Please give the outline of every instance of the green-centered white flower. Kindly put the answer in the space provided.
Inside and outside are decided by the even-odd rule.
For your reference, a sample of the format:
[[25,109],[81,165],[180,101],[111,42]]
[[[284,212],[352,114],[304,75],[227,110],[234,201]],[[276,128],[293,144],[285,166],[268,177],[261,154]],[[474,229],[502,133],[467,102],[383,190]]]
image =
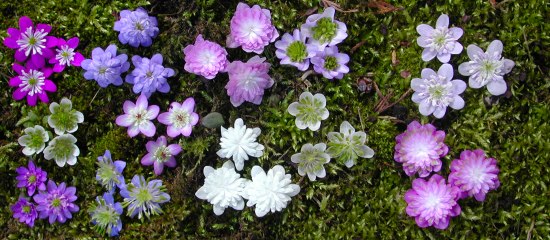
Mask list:
[[59,104],[56,102],[52,102],[49,107],[51,113],[48,117],[48,123],[50,127],[54,128],[56,134],[61,135],[66,132],[71,133],[75,132],[78,128],[78,124],[84,122],[84,117],[82,113],[73,109],[72,108],[72,103],[68,98],[63,98]]
[[314,146],[308,143],[302,146],[300,154],[299,152],[291,156],[291,161],[298,164],[298,172],[301,176],[305,176],[307,174],[310,181],[315,181],[316,177],[323,178],[327,175],[323,164],[330,162],[330,154],[325,153],[326,147],[326,143],[319,143]]
[[21,136],[18,140],[19,144],[24,147],[23,154],[30,156],[34,154],[38,154],[43,151],[45,147],[45,143],[49,140],[49,135],[42,126],[36,125],[33,127],[29,127],[24,130],[25,135]]
[[356,132],[352,125],[348,121],[343,121],[340,127],[340,132],[332,132],[328,133],[328,138],[329,140],[327,152],[332,158],[336,158],[338,161],[344,163],[349,169],[353,166],[358,158],[358,157],[365,158],[372,158],[374,155],[374,151],[369,147],[365,145],[366,139],[366,132]]
[[308,128],[313,131],[317,131],[320,127],[321,121],[327,119],[329,115],[329,112],[326,108],[326,97],[322,94],[317,94],[313,95],[309,92],[303,92],[300,96],[298,102],[294,102],[290,104],[287,110],[291,115],[296,116],[295,125],[300,129],[304,129]]
[[44,155],[45,159],[49,160],[54,159],[59,167],[63,167],[65,164],[72,165],[76,164],[80,151],[76,144],[77,140],[73,135],[69,134],[64,134],[59,136],[58,136],[53,139],[49,142],[48,147],[46,147],[44,151]]

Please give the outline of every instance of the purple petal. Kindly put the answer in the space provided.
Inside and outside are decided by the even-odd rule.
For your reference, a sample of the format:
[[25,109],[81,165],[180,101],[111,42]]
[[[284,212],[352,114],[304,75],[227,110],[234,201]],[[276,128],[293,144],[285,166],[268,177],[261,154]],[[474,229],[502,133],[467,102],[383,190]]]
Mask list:
[[72,62],[71,63],[72,65],[77,66],[81,66],[81,62],[85,59],[83,55],[81,53],[77,52],[76,52],[74,56],[74,58]]
[[194,109],[195,103],[194,98],[190,97],[191,98],[188,98],[182,103],[181,108],[182,108],[188,112],[190,113],[194,111]]
[[128,114],[124,114],[117,117],[115,121],[117,125],[124,127],[128,127],[134,124],[134,122],[132,118]]
[[139,126],[139,131],[143,133],[145,136],[150,137],[154,136],[154,135],[156,132],[156,128],[154,124],[153,125],[151,121],[147,121],[143,123]]
[[79,43],[79,39],[78,37],[74,37],[70,39],[67,42],[67,44],[69,47],[74,49],[77,48],[77,47]]
[[156,161],[155,161],[153,165],[154,165],[154,171],[155,175],[161,175],[163,171],[164,167],[164,164],[160,162]]
[[148,118],[148,120],[152,120],[156,118],[158,116],[160,109],[157,105],[152,105],[148,107],[147,110],[150,115]]
[[27,56],[26,56],[24,51],[22,50],[17,50],[15,53],[14,58],[19,62],[24,62],[27,58]]
[[164,164],[168,167],[172,168],[176,166],[177,165],[177,161],[176,161],[175,157],[170,157]]
[[434,30],[434,28],[426,24],[421,24],[416,27],[417,32],[422,36],[431,36]]
[[498,80],[495,80],[491,81],[487,84],[487,88],[490,93],[495,96],[504,94],[506,92],[507,88],[506,82],[502,79]]
[[447,28],[449,25],[449,18],[446,14],[442,14],[437,20],[436,25],[437,28]]
[[28,27],[33,27],[33,23],[31,19],[30,18],[26,16],[22,16],[19,20],[19,27],[21,31],[25,31]]
[[169,117],[171,113],[169,112],[163,112],[165,113],[161,113],[158,117],[157,120],[161,123],[165,125],[170,125],[172,124],[169,119]]
[[427,62],[428,61],[432,60],[437,54],[438,53],[434,50],[429,48],[427,48],[423,50],[422,55],[422,60]]
[[452,65],[448,64],[443,64],[439,69],[437,74],[446,78],[446,80],[452,80],[453,76],[453,69]]
[[168,149],[173,156],[178,155],[182,150],[181,146],[178,144],[172,144],[166,147],[168,148]]
[[148,166],[152,165],[154,161],[152,153],[147,153],[141,160],[141,164],[147,166]]
[[492,55],[493,54],[498,54],[498,56],[500,56],[503,50],[503,45],[501,41],[499,40],[495,40],[491,42],[487,50],[487,53]]

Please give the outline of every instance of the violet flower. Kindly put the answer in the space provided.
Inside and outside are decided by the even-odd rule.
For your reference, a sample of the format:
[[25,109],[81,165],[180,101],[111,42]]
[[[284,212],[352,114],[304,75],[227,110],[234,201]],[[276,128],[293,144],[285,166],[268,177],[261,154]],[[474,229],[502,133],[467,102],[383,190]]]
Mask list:
[[347,31],[346,25],[342,22],[338,21],[334,19],[335,11],[334,7],[329,7],[324,10],[324,13],[311,15],[306,19],[306,23],[301,26],[302,33],[309,37],[309,42],[318,48],[318,51],[322,51],[325,47],[329,46],[333,46],[337,44],[342,42],[348,36]]
[[123,188],[125,181],[124,177],[122,173],[126,165],[126,162],[119,160],[113,162],[110,151],[106,150],[103,156],[99,156],[97,164],[98,168],[96,172],[96,179],[109,193],[113,193],[115,191],[116,187]]
[[234,107],[238,107],[245,101],[251,102],[257,105],[261,104],[265,89],[271,88],[274,83],[273,79],[269,75],[270,64],[265,62],[265,58],[261,58],[258,56],[254,56],[245,63],[239,61],[235,61],[229,64],[227,71],[229,75],[229,81],[225,87],[227,89],[227,93],[230,97],[231,102]]
[[104,88],[111,84],[118,86],[122,85],[123,81],[120,75],[129,70],[130,64],[127,60],[128,58],[126,54],[117,55],[117,49],[116,45],[110,45],[104,50],[101,48],[95,48],[92,52],[92,58],[83,60],[81,63],[81,67],[85,70],[84,74],[84,78],[88,80],[96,80],[100,87]]
[[162,66],[163,58],[161,54],[155,54],[151,59],[141,57],[136,55],[132,57],[132,62],[135,68],[131,73],[127,75],[125,79],[127,83],[133,84],[133,92],[137,94],[141,93],[148,97],[157,90],[162,93],[166,93],[171,89],[166,78],[173,76],[175,73],[173,69],[169,68],[165,68]]
[[159,205],[170,201],[170,195],[168,194],[165,186],[163,186],[162,180],[154,180],[146,181],[142,175],[135,175],[129,184],[127,184],[125,188],[121,189],[120,194],[124,199],[123,207],[127,207],[127,216],[134,217],[137,213],[138,219],[142,219],[144,216],[148,218],[152,215],[157,215],[163,212]]
[[501,185],[498,178],[499,169],[497,165],[497,161],[493,158],[486,158],[484,150],[479,149],[471,151],[469,150],[464,150],[460,155],[460,159],[456,159],[452,161],[450,166],[449,183],[459,188],[461,192],[460,198],[470,197],[474,196],[477,201],[484,201],[488,191],[496,189]]
[[124,44],[128,44],[134,47],[139,47],[140,45],[146,47],[150,46],[152,43],[152,38],[154,38],[158,35],[159,31],[157,24],[157,19],[154,17],[150,17],[145,9],[140,7],[135,10],[136,11],[124,10],[120,12],[120,20],[116,21],[114,25],[114,30],[119,32],[118,38],[120,42]]
[[251,7],[242,2],[237,5],[236,11],[232,17],[230,27],[231,31],[227,38],[227,48],[235,48],[241,46],[245,52],[253,52],[260,55],[263,51],[265,46],[269,45],[270,42],[274,42],[276,38],[278,38],[279,34],[271,21],[271,15],[269,9],[264,9],[257,5]]
[[57,45],[56,43],[57,48],[56,50],[57,54],[49,60],[49,64],[54,64],[53,71],[56,72],[62,72],[66,66],[75,66],[79,67],[84,59],[84,56],[80,53],[75,51],[79,43],[79,37],[74,37],[66,41],[64,39],[60,38],[57,39]]
[[19,222],[27,224],[29,227],[33,227],[36,219],[38,216],[35,205],[27,199],[23,197],[20,197],[18,201],[13,205],[10,208],[13,213],[13,218],[17,219],[20,221]]
[[129,101],[125,101],[123,105],[123,109],[125,114],[121,115],[116,118],[116,124],[123,127],[128,127],[127,133],[131,137],[135,137],[139,132],[143,133],[146,137],[151,137],[155,134],[156,130],[155,126],[151,120],[155,119],[158,114],[160,109],[157,105],[153,105],[149,106],[147,98],[145,95],[140,95],[135,103]]
[[424,49],[422,53],[422,60],[427,62],[437,56],[438,60],[443,63],[448,63],[452,54],[460,54],[464,47],[457,41],[463,34],[463,29],[456,27],[449,28],[449,18],[446,14],[442,14],[437,20],[435,29],[427,24],[420,24],[416,29],[421,36],[417,38],[417,44]]
[[212,79],[220,72],[224,72],[229,62],[227,59],[227,53],[225,49],[218,44],[204,39],[200,33],[196,39],[194,44],[190,44],[183,49],[185,62],[184,68],[187,72],[203,76],[207,79]]
[[175,156],[179,154],[182,150],[181,146],[177,144],[172,144],[168,145],[165,137],[161,136],[155,141],[147,141],[146,148],[148,152],[141,160],[141,164],[147,166],[153,165],[155,175],[161,175],[165,166],[172,168],[176,166],[177,162],[176,161]]
[[75,187],[67,187],[65,183],[63,182],[57,185],[51,180],[49,180],[47,186],[47,192],[42,192],[38,194],[33,197],[34,200],[38,205],[36,209],[39,213],[40,219],[48,218],[50,224],[52,224],[56,221],[63,223],[68,219],[72,219],[72,213],[79,212],[79,207],[73,203],[77,199]]
[[13,93],[13,98],[16,100],[20,100],[26,97],[27,103],[31,106],[35,106],[38,99],[45,103],[50,102],[46,92],[55,92],[57,89],[56,85],[49,78],[53,71],[49,68],[45,68],[41,69],[32,64],[28,64],[24,67],[18,64],[14,63],[13,68],[18,75],[19,76],[14,77],[9,80],[9,86],[17,88]]
[[109,193],[104,193],[103,196],[96,196],[96,202],[90,208],[89,212],[91,216],[92,222],[94,224],[97,231],[103,234],[108,234],[110,237],[117,236],[122,229],[122,225],[121,216],[123,212],[123,208],[121,202],[114,202],[113,194]]
[[27,192],[29,196],[33,195],[37,189],[41,191],[45,191],[46,187],[45,183],[47,179],[47,173],[40,168],[35,166],[35,164],[31,161],[28,162],[28,168],[23,166],[17,168],[16,171],[19,175],[15,178],[18,181],[17,186],[19,188],[27,188]]
[[158,117],[158,121],[163,124],[167,126],[167,135],[173,138],[181,134],[186,137],[188,137],[191,135],[193,126],[197,124],[199,120],[199,116],[195,111],[195,103],[194,98],[191,97],[186,99],[183,103],[173,102],[170,104],[170,108],[168,112],[161,113]]
[[311,63],[313,64],[315,72],[322,74],[325,78],[330,79],[336,78],[337,79],[342,79],[344,75],[348,73],[349,69],[346,65],[350,59],[348,55],[343,53],[339,53],[337,46],[326,47],[323,51],[316,52],[318,53],[315,56],[311,58]]
[[306,44],[306,39],[307,37],[304,33],[297,29],[296,28],[291,36],[288,32],[284,34],[281,39],[275,42],[276,52],[276,56],[281,59],[280,64],[285,65],[291,65],[297,67],[301,71],[305,71],[309,68],[310,64],[310,58],[314,56],[317,51],[317,47],[310,44]]

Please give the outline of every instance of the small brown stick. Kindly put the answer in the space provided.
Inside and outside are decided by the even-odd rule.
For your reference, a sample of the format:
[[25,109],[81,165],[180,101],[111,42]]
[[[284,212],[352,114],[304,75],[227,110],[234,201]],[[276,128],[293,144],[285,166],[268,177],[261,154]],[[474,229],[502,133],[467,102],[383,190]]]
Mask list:
[[337,11],[345,13],[351,13],[360,11],[358,9],[344,10],[342,9],[340,5],[329,0],[322,0],[322,2],[325,8],[328,7],[332,7]]

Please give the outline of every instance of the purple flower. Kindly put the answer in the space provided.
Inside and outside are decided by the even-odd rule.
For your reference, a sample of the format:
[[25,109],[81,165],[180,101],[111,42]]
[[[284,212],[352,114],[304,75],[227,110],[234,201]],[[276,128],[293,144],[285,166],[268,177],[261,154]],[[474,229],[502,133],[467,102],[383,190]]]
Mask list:
[[162,180],[156,180],[146,181],[144,177],[140,175],[135,175],[129,184],[119,192],[123,198],[124,197],[123,207],[127,207],[127,216],[134,217],[137,213],[138,219],[142,219],[144,216],[148,218],[152,215],[157,215],[162,212],[160,204],[170,201],[170,195],[166,193],[166,187],[162,185]]
[[18,182],[17,185],[18,188],[27,188],[27,192],[29,196],[32,196],[35,192],[36,189],[43,191],[47,190],[46,189],[45,183],[47,179],[47,173],[40,168],[35,166],[35,164],[30,160],[27,168],[23,166],[17,168],[16,171],[19,174],[16,178]]
[[162,93],[166,93],[171,89],[166,78],[173,76],[175,73],[173,69],[169,68],[165,68],[162,66],[163,58],[161,54],[156,54],[150,59],[141,57],[136,55],[132,57],[132,62],[135,68],[131,73],[127,75],[125,79],[127,83],[133,84],[133,92],[137,94],[142,93],[148,97],[157,90]]
[[449,178],[449,183],[459,188],[461,192],[461,198],[464,198],[474,196],[477,201],[484,201],[488,191],[496,189],[501,185],[498,178],[499,169],[497,166],[497,161],[493,158],[486,158],[484,151],[480,149],[471,151],[469,150],[464,150],[460,155],[460,159],[456,159],[451,162]]
[[95,48],[92,52],[92,58],[83,60],[81,63],[81,67],[85,70],[84,78],[88,80],[95,80],[103,88],[107,87],[110,83],[116,86],[122,85],[123,81],[120,75],[129,70],[130,64],[127,60],[128,58],[126,54],[117,55],[117,49],[116,45],[110,45],[104,50],[101,48]]
[[432,171],[436,172],[440,171],[442,164],[440,158],[444,156],[448,153],[448,147],[444,144],[445,135],[445,131],[437,131],[435,127],[430,124],[422,125],[416,121],[412,121],[407,127],[406,131],[396,137],[396,143],[394,157],[395,161],[402,163],[405,172],[408,176],[412,176],[418,172],[420,177],[427,177]]
[[210,41],[204,40],[201,34],[199,34],[196,39],[195,44],[188,45],[183,49],[185,61],[184,68],[187,72],[203,76],[207,79],[212,79],[216,76],[218,72],[225,72],[225,69],[229,63],[226,50],[218,44]]
[[57,39],[57,47],[56,51],[57,53],[54,57],[49,60],[49,64],[54,64],[53,72],[62,72],[66,66],[80,66],[82,61],[84,60],[84,56],[80,53],[75,51],[79,43],[79,37],[74,37],[66,41],[64,39],[60,38]]
[[135,104],[130,101],[125,101],[123,105],[123,109],[125,114],[121,115],[116,118],[116,124],[123,127],[128,127],[127,133],[131,137],[135,137],[139,132],[143,133],[146,137],[151,137],[155,134],[156,130],[155,126],[151,120],[155,119],[158,114],[160,109],[157,105],[153,105],[149,106],[148,101],[146,96],[142,94],[138,98]]
[[113,193],[117,186],[121,189],[125,183],[124,177],[122,173],[126,165],[126,162],[119,160],[113,162],[110,151],[106,150],[103,156],[99,156],[97,164],[98,168],[96,174],[96,179],[100,184],[106,188],[109,193]]
[[36,219],[38,216],[38,214],[36,210],[36,206],[31,202],[26,199],[27,198],[20,197],[18,201],[13,205],[10,208],[13,213],[13,218],[18,219],[19,219],[19,222],[27,224],[29,227],[33,227]]
[[173,138],[181,134],[186,137],[190,136],[192,131],[192,127],[198,123],[199,117],[195,110],[195,102],[193,97],[188,98],[181,104],[174,102],[170,104],[170,108],[168,112],[161,113],[158,117],[158,121],[167,126],[167,135]]
[[264,62],[266,58],[261,58],[258,56],[254,56],[245,63],[238,61],[231,62],[227,68],[229,76],[229,81],[225,87],[230,98],[231,103],[236,107],[240,106],[245,101],[251,102],[257,105],[261,103],[264,94],[264,90],[270,88],[274,83],[273,79],[268,75],[270,64]]
[[113,196],[111,193],[104,193],[103,196],[96,196],[96,202],[90,209],[90,214],[92,219],[92,223],[94,224],[96,229],[101,233],[107,233],[111,237],[118,236],[119,232],[122,228],[122,222],[120,216],[123,212],[123,208],[121,203],[117,202],[115,204]]
[[72,213],[79,211],[79,207],[73,203],[77,199],[75,187],[66,187],[66,184],[63,182],[57,185],[51,180],[49,180],[47,186],[47,192],[42,192],[38,194],[33,197],[34,200],[38,205],[36,209],[39,213],[40,220],[41,219],[49,218],[49,224],[53,224],[56,220],[61,223],[63,223],[68,219],[72,218]]
[[118,36],[120,42],[124,44],[128,44],[134,47],[138,47],[141,45],[148,48],[152,43],[152,39],[158,35],[159,31],[157,24],[157,18],[149,16],[146,10],[140,7],[134,11],[124,10],[120,12],[120,20],[116,21],[114,25],[114,30],[120,32]]
[[407,203],[406,212],[409,216],[414,217],[418,226],[422,228],[433,226],[438,229],[445,229],[448,227],[451,217],[459,216],[461,209],[457,202],[459,193],[459,189],[451,184],[447,184],[444,178],[437,174],[435,174],[427,181],[421,178],[415,179],[412,184],[412,189],[408,190],[405,195],[404,198]]
[[162,174],[165,165],[171,168],[175,167],[177,163],[174,156],[178,155],[183,149],[177,144],[173,144],[167,145],[166,137],[161,136],[155,141],[147,141],[146,148],[148,152],[141,160],[141,164],[148,166],[153,165],[155,175],[159,175]]
[[316,52],[318,53],[311,59],[311,63],[314,65],[314,69],[317,73],[321,73],[325,78],[330,79],[336,78],[337,79],[342,79],[344,75],[349,72],[349,68],[346,65],[350,60],[348,55],[343,53],[339,53],[337,46],[326,47],[323,51]]
[[24,67],[18,64],[14,63],[13,68],[19,76],[14,77],[9,80],[9,86],[17,88],[13,93],[13,98],[16,100],[20,100],[26,97],[27,103],[31,106],[35,106],[38,99],[43,102],[48,103],[49,99],[46,92],[55,92],[57,89],[56,85],[50,80],[48,79],[51,75],[53,71],[49,68],[40,69],[28,61],[28,64]]
[[301,26],[302,32],[305,35],[309,38],[309,42],[318,48],[318,51],[322,51],[326,46],[333,46],[337,44],[342,42],[347,36],[347,29],[346,25],[342,22],[338,21],[334,19],[335,9],[331,7],[325,9],[323,13],[319,14],[314,14],[310,16],[306,19],[306,23]]
[[300,71],[305,71],[309,68],[310,62],[310,58],[314,56],[317,50],[317,47],[310,44],[306,44],[306,35],[301,32],[297,29],[295,29],[292,35],[285,33],[279,41],[275,42],[276,51],[276,55],[281,61],[280,63],[284,65],[291,65],[297,67]]
[[7,33],[10,35],[3,40],[4,45],[12,49],[17,49],[14,56],[17,61],[24,62],[30,55],[31,62],[38,68],[42,68],[45,64],[45,59],[49,59],[53,57],[54,53],[50,48],[54,47],[57,42],[57,38],[51,36],[47,36],[51,30],[51,26],[46,24],[37,24],[35,27],[31,19],[26,16],[22,16],[19,20],[19,29],[12,28],[8,28]]
[[445,115],[447,107],[450,107],[454,109],[462,109],[465,104],[464,100],[459,96],[466,89],[466,85],[464,81],[456,79],[452,81],[453,75],[453,67],[449,64],[442,64],[437,73],[433,70],[429,68],[422,69],[421,78],[414,78],[411,82],[411,88],[415,91],[412,97],[413,102],[418,103],[420,113],[425,116],[432,114],[437,118],[441,118]]
[[236,11],[232,18],[230,27],[231,31],[226,43],[228,48],[235,48],[241,46],[245,52],[253,52],[260,55],[263,51],[265,46],[269,45],[270,42],[274,42],[279,35],[276,29],[271,22],[271,15],[269,9],[263,9],[257,5],[251,7],[242,2],[237,5]]
[[424,49],[422,53],[422,60],[427,62],[437,56],[438,60],[443,63],[446,63],[450,60],[451,54],[460,54],[464,47],[457,41],[463,34],[463,29],[456,27],[448,28],[449,24],[449,18],[446,14],[442,14],[437,20],[435,29],[427,24],[420,24],[416,29],[421,36],[417,38],[417,44]]

